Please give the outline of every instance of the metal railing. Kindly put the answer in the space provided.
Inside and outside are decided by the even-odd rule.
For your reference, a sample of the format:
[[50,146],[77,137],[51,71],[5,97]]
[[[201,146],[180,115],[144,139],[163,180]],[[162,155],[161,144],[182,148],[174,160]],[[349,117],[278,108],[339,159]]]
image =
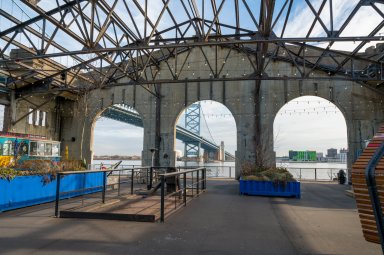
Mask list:
[[204,168],[206,168],[208,178],[234,178],[235,176],[235,167],[233,166],[214,166],[204,165]]
[[294,176],[292,177],[296,178],[298,180],[305,180],[326,181],[332,181],[337,180],[338,174],[340,170],[347,172],[347,168],[292,168],[290,167],[286,169]]
[[[104,164],[99,163],[97,164],[88,164],[87,169],[90,170],[105,170],[110,169],[116,164],[108,163],[102,163]],[[141,165],[131,164],[121,164],[115,169],[125,169],[136,168],[141,167]]]
[[[59,209],[61,197],[62,196],[66,198],[65,193],[60,191],[61,189],[61,181],[65,176],[76,175],[84,175],[82,187],[77,187],[77,189],[68,192],[77,193],[76,197],[81,197],[83,206],[84,204],[84,197],[98,200],[95,194],[101,191],[101,195],[99,199],[102,203],[105,203],[107,189],[113,190],[115,194],[111,194],[111,197],[117,197],[128,194],[134,194],[134,190],[148,188],[149,177],[153,169],[150,167],[138,167],[136,168],[125,168],[119,169],[97,170],[73,171],[58,172],[57,175],[56,196],[55,203],[55,216],[59,218]],[[86,187],[85,183],[86,177],[92,174],[100,174],[94,178],[101,178],[102,181],[98,180],[90,187]]]
[[[207,180],[206,168],[198,168],[186,170],[178,171],[179,172],[160,174],[161,187],[160,185],[161,192],[160,205],[160,221],[164,223],[165,217],[165,211],[166,199],[174,199],[174,209],[176,210],[178,206],[178,202],[182,196],[182,201],[179,205],[187,206],[187,197],[193,198],[199,195],[206,190],[206,178]],[[175,183],[175,189],[166,192],[165,188],[170,184],[167,183]]]
[[[61,212],[68,214],[68,209],[73,212],[80,211],[87,206],[92,206],[100,203],[105,204],[108,199],[114,204],[116,199],[123,201],[130,195],[139,194],[141,199],[143,194],[154,197],[158,207],[160,204],[160,221],[164,222],[166,211],[177,209],[182,205],[186,206],[187,201],[197,196],[206,189],[206,168],[185,169],[181,168],[159,167],[138,167],[136,168],[113,169],[103,170],[69,171],[61,172],[57,174],[57,180],[55,206],[55,216],[60,217],[60,201],[64,198],[69,198],[65,192],[61,192],[61,187],[62,179],[72,175],[78,176],[83,175],[83,180],[97,179],[96,184],[90,187],[83,185],[74,190],[69,191],[76,194],[76,198],[65,203],[65,210]],[[166,173],[169,171],[174,171],[176,172]],[[160,195],[157,191],[160,190]],[[152,207],[154,204],[150,203]]]
[[[340,170],[347,172],[347,168],[314,168],[288,167],[287,170],[298,180],[303,180],[326,181],[332,181],[337,180],[338,175],[337,175]],[[235,178],[235,166],[213,166],[205,165],[206,170],[207,174],[207,178]],[[193,168],[191,167],[183,167],[186,168]]]

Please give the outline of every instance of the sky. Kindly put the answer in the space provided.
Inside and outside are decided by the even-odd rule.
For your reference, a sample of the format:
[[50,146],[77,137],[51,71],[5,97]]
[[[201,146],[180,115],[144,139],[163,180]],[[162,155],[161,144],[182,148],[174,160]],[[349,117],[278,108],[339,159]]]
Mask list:
[[[274,123],[274,148],[277,156],[283,156],[288,155],[288,150],[314,150],[326,154],[326,150],[330,148],[337,148],[335,149],[347,148],[347,132],[345,120],[339,109],[332,103],[319,97],[305,96],[291,101],[281,108],[276,117]],[[94,154],[99,155],[105,154],[112,155],[116,154],[125,155],[141,155],[143,140],[143,129],[127,124],[104,118],[100,118],[96,123],[95,127],[94,146]],[[206,101],[201,101],[201,135],[206,138],[213,141],[217,144],[224,140],[226,150],[234,155],[236,148],[236,123],[231,113],[225,106],[220,103],[208,100]],[[181,114],[177,124],[184,127],[185,114]],[[183,151],[184,147],[183,143],[177,140],[175,149]]]

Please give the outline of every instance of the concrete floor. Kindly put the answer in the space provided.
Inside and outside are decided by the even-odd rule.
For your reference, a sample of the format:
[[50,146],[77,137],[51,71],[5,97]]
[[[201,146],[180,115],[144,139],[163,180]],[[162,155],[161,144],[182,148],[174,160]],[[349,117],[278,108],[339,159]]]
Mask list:
[[188,207],[179,211],[166,220],[166,224],[95,220],[61,219],[53,218],[53,204],[49,204],[17,210],[0,214],[0,254],[145,254],[242,254],[340,254],[357,255],[382,254],[379,245],[366,242],[363,238],[354,200],[344,194],[345,186],[334,184],[302,183],[302,199],[294,199],[242,196],[238,195],[238,183],[234,181],[208,181],[208,191],[199,198],[191,202]]

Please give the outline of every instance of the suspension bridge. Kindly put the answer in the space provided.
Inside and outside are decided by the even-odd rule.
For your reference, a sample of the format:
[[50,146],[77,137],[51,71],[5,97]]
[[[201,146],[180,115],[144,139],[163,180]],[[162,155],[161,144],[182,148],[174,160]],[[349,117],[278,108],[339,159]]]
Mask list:
[[[200,157],[200,148],[204,150],[204,158],[221,160],[226,161],[231,161],[235,160],[235,156],[230,153],[223,150],[223,145],[218,145],[214,142],[200,135],[200,125],[196,111],[197,105],[193,105],[186,110],[186,126],[185,128],[179,125],[176,126],[176,138],[182,141],[185,145],[185,150],[184,157],[189,158],[195,157],[196,158]],[[126,123],[139,127],[143,127],[143,122],[139,114],[132,108],[126,105],[113,105],[103,112],[101,116],[107,118]],[[212,140],[212,135],[210,134]]]

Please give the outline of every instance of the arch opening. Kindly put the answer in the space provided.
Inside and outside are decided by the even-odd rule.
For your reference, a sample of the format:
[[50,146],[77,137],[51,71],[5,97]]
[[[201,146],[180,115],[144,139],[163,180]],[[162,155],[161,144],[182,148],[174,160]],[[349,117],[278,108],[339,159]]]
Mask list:
[[132,166],[136,165],[141,166],[141,154],[143,149],[144,131],[142,118],[138,112],[132,107],[126,104],[116,104],[111,106],[110,106],[97,115],[93,123],[92,130],[91,146],[93,154],[93,158],[92,163],[94,168],[113,165],[120,161],[122,166]]
[[202,100],[191,104],[180,112],[176,121],[175,127],[176,137],[175,148],[177,156],[177,160],[176,165],[181,166],[204,166],[209,167],[211,176],[217,176],[234,177],[235,155],[237,148],[237,131],[235,119],[230,110],[224,105],[218,102],[211,100]]
[[347,160],[348,150],[347,127],[345,118],[339,107],[333,103],[320,97],[314,96],[303,96],[294,99],[285,104],[278,112],[275,117],[273,130],[274,150],[276,154],[276,164],[280,167],[285,167],[298,179],[330,180],[334,180],[337,176],[338,171],[342,170],[347,172]]

